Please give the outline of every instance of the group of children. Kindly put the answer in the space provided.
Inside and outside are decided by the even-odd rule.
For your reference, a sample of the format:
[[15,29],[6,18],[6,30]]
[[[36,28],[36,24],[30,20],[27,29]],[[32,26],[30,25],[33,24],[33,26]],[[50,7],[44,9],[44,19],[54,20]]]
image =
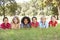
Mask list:
[[54,27],[58,26],[57,25],[56,17],[54,16],[52,16],[50,21],[48,22],[46,21],[46,17],[41,17],[40,21],[38,22],[36,17],[32,17],[32,23],[30,19],[30,18],[26,16],[21,19],[21,23],[20,25],[20,21],[18,17],[16,15],[12,20],[12,22],[10,24],[7,17],[5,17],[3,18],[3,22],[0,26],[1,29],[14,29],[27,28],[39,28],[37,27],[43,28]]

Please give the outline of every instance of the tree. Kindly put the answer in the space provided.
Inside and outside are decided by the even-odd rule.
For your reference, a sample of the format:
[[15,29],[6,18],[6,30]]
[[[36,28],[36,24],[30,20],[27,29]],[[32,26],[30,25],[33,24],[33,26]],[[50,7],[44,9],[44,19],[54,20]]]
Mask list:
[[[45,3],[46,3],[46,7],[47,5],[52,5],[54,8],[53,9],[55,9],[53,12],[56,11],[56,13],[54,13],[56,15],[57,14],[57,19],[58,19],[58,17],[60,15],[60,0],[45,0]],[[58,9],[56,10],[56,9]]]
[[[7,5],[11,4],[9,10],[10,8],[10,12],[13,12],[15,9],[15,7],[14,7],[16,3],[15,0],[0,0],[1,9],[3,10],[3,14],[5,18],[6,12]],[[13,10],[12,8],[13,6]]]
[[53,13],[51,14],[56,15],[57,15],[57,20],[58,18],[58,14],[59,16],[57,7],[53,7],[52,9]]
[[10,15],[16,15],[16,13],[17,7],[18,7],[16,2],[11,3],[13,2],[10,3],[6,5],[8,6],[5,6],[8,8]]

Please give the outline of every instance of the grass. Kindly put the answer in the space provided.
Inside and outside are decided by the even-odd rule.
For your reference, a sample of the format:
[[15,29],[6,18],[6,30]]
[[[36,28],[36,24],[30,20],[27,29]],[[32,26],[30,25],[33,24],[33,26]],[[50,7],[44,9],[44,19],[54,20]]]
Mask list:
[[13,30],[0,30],[0,40],[60,40],[60,25],[58,25],[58,26],[54,28],[55,27],[51,27],[47,29],[34,28],[29,29],[25,29]]

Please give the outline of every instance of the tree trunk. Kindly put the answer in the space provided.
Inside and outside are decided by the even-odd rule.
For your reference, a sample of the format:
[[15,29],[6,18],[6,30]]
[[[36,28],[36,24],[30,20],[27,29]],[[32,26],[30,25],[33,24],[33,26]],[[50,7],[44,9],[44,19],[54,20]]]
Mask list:
[[5,8],[3,12],[4,16],[5,18]]
[[3,15],[5,18],[5,6],[3,9]]
[[58,18],[59,15],[57,15],[57,20],[59,20],[59,16]]
[[3,15],[5,18],[5,7],[4,4],[5,6],[5,1],[3,0]]
[[58,14],[60,20],[60,7],[58,5],[57,9],[58,7]]

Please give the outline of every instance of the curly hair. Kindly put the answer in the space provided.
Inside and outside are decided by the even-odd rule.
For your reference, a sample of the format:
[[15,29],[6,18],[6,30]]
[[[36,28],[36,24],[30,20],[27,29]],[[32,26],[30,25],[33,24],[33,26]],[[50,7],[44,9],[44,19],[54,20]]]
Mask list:
[[28,21],[28,25],[30,22],[30,18],[25,16],[25,17],[22,18],[21,23],[25,24],[24,21],[26,18]]

